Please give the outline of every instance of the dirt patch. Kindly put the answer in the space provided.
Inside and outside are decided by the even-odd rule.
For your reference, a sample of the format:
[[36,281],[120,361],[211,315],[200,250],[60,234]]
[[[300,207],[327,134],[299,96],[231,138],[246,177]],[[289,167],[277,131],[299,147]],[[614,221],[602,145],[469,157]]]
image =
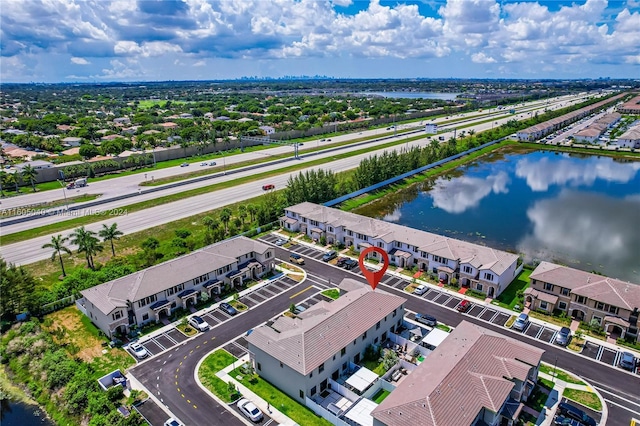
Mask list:
[[105,340],[98,337],[96,330],[89,330],[88,327],[82,320],[83,314],[74,306],[72,306],[53,313],[46,316],[43,328],[49,332],[57,344],[66,345],[72,354],[79,358],[89,362],[95,358],[103,355],[103,344]]

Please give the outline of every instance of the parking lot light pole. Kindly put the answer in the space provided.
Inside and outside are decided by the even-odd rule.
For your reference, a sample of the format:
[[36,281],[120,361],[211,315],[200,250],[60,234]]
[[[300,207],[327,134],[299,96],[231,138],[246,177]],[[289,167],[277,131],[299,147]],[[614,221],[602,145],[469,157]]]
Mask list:
[[555,384],[556,380],[556,375],[557,361],[557,357],[555,357],[554,367],[553,374],[553,381]]

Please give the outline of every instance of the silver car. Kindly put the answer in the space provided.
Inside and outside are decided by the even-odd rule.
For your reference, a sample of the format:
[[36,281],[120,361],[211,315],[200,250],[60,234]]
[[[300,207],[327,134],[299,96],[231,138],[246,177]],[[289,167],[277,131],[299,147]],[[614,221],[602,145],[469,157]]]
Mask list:
[[526,328],[529,323],[529,318],[527,314],[523,313],[521,313],[516,320],[513,325],[513,329],[520,331],[522,331]]

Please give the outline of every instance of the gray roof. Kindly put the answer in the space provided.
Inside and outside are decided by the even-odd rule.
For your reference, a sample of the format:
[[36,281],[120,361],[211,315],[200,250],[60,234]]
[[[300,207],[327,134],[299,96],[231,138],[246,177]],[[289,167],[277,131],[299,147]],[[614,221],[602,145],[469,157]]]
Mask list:
[[464,321],[392,392],[372,413],[373,417],[388,426],[422,425],[427,426],[450,426],[454,418],[456,426],[471,425],[479,412],[484,408],[496,413],[508,399],[514,384],[513,379],[525,381],[531,368],[538,365],[544,350],[525,344]]
[[427,232],[352,213],[307,202],[303,202],[285,209],[298,214],[303,217],[336,227],[344,226],[348,230],[390,243],[396,241],[418,247],[422,251],[453,260],[458,260],[462,263],[468,263],[480,270],[490,270],[499,276],[517,260],[517,255],[488,247]]
[[88,289],[81,291],[82,295],[104,313],[107,314],[119,307],[126,307],[126,300],[134,302],[163,291],[169,288],[225,266],[236,263],[239,256],[252,252],[263,253],[271,247],[258,241],[243,237],[237,237],[208,246],[188,254]]
[[530,275],[530,280],[534,279],[540,281],[556,285],[570,289],[571,293],[589,298],[590,299],[625,309],[632,310],[636,307],[640,308],[640,285],[611,278],[543,261],[536,268]]
[[[246,338],[250,344],[282,362],[301,374],[308,374],[374,326],[402,305],[406,299],[378,290],[374,291],[367,287],[362,287],[348,292],[332,302],[321,302],[306,310],[296,318],[281,316],[270,326],[265,325],[257,328]],[[354,281],[348,278],[344,281]],[[352,287],[358,287],[352,283]]]

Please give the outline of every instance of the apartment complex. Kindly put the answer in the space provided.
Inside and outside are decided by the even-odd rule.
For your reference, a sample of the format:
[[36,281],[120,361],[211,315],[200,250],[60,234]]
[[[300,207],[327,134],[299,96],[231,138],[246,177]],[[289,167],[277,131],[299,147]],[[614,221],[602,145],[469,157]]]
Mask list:
[[517,255],[475,244],[426,232],[307,202],[285,208],[285,216],[280,219],[281,226],[289,231],[300,232],[315,240],[325,238],[328,244],[342,243],[359,251],[372,246],[382,248],[389,253],[390,262],[401,268],[410,268],[415,266],[424,271],[436,274],[441,282],[471,288],[485,293],[489,297],[495,298],[509,285],[516,276],[518,259]]
[[640,285],[627,282],[547,262],[541,262],[535,270],[530,274],[530,287],[525,290],[525,302],[531,309],[549,312],[560,311],[580,321],[590,323],[594,320],[599,323],[610,337],[616,338],[632,337],[640,341],[640,336],[638,332],[638,321],[640,306]]
[[617,109],[620,113],[627,114],[640,115],[640,95],[638,95],[628,101],[617,107]]
[[370,287],[350,279],[346,279],[347,284],[354,288],[334,301],[318,303],[295,317],[281,316],[275,321],[257,328],[246,337],[253,365],[257,373],[291,397],[304,404],[307,397],[312,398],[330,388],[330,383],[346,373],[351,363],[358,364],[362,361],[366,347],[373,345],[380,345],[402,324],[406,299],[380,291],[372,291]]
[[621,119],[621,115],[618,113],[611,113],[603,116],[584,128],[578,131],[574,135],[574,137],[577,142],[583,142],[592,143],[597,142],[601,135],[616,124]]
[[513,425],[537,381],[539,366],[544,350],[526,344],[463,321],[386,399],[371,412],[374,426],[395,426],[418,425],[426,426]]
[[220,293],[225,289],[241,286],[245,280],[257,279],[273,269],[274,249],[266,244],[244,237],[236,237],[201,249],[180,257],[82,291],[82,298],[75,303],[86,316],[111,339],[116,334],[127,334],[132,326],[138,326],[167,317],[173,310],[194,305],[204,292],[210,297]]

